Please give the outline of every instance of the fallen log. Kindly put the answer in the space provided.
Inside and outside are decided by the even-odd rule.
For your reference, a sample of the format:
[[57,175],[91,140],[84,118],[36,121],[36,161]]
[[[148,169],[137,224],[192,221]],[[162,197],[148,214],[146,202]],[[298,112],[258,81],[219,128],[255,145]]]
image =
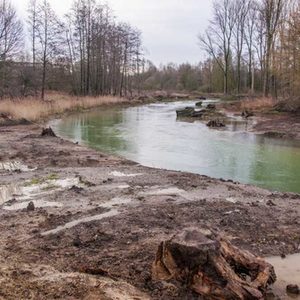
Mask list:
[[243,300],[252,299],[263,299],[268,286],[272,284],[276,281],[276,276],[273,267],[262,259],[254,256],[247,251],[243,251],[234,246],[227,240],[220,236],[215,235],[211,238],[195,229],[189,229],[160,244],[157,252],[155,261],[152,268],[152,274],[153,280],[162,280],[164,281],[175,280],[181,284],[186,286],[206,299],[228,299],[232,300],[239,299]]
[[177,110],[176,113],[177,113],[177,117],[191,117],[195,111],[196,110],[192,107],[185,107],[187,108]]

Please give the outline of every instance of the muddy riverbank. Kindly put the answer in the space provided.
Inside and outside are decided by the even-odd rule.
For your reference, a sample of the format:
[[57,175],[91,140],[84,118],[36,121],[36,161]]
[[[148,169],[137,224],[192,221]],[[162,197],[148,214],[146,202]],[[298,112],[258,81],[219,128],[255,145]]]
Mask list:
[[[1,211],[0,226],[1,230],[0,245],[0,297],[6,299],[193,299],[194,295],[171,284],[156,283],[151,280],[151,267],[158,244],[184,228],[194,226],[205,229],[212,228],[226,235],[236,245],[261,256],[287,255],[300,252],[300,195],[290,193],[274,193],[266,190],[229,181],[219,180],[199,175],[148,168],[121,158],[104,154],[55,137],[40,137],[41,128],[37,126],[0,127],[0,195]],[[35,210],[27,209],[29,202],[34,202]]]
[[[79,143],[104,152],[118,155],[146,166],[171,170],[187,172],[251,184],[276,191],[300,193],[300,171],[300,143],[292,139],[285,139],[254,134],[251,130],[256,123],[255,117],[247,120],[240,115],[228,114],[220,114],[217,109],[206,110],[208,105],[214,107],[217,102],[212,100],[202,101],[202,107],[195,109],[195,101],[184,101],[156,103],[132,107],[110,108],[77,114],[61,119],[52,120],[49,124],[60,137]],[[226,123],[225,127],[217,128],[207,127],[208,120]],[[191,112],[193,116],[176,116],[181,110]],[[221,119],[215,116],[223,115]]]
[[[266,107],[256,107],[249,99],[246,103],[242,101],[225,102],[219,103],[218,108],[224,113],[233,115],[240,116],[244,113],[246,118],[244,119],[249,119],[250,124],[252,120],[252,126],[249,127],[249,130],[255,133],[268,137],[280,138],[285,139],[289,139],[300,140],[300,114],[299,110],[292,112],[281,111],[277,110],[275,106],[270,105]],[[246,108],[248,104],[250,108]],[[253,104],[254,108],[251,108]]]

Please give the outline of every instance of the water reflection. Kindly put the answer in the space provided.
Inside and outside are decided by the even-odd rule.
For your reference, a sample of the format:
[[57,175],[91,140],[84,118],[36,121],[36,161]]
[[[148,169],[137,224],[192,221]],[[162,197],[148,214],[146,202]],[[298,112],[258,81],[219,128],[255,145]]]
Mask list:
[[268,138],[246,132],[248,124],[240,118],[231,121],[227,130],[212,130],[208,128],[201,122],[184,122],[176,119],[176,109],[192,105],[196,102],[176,102],[174,103],[162,103],[122,109],[106,109],[72,116],[52,124],[56,132],[60,135],[101,150],[118,154],[147,166],[186,171],[197,173],[219,178],[230,179],[246,183],[254,184],[276,190],[300,192],[300,143],[292,141]]
[[286,286],[290,284],[299,284],[300,280],[300,254],[295,254],[289,256],[284,259],[280,257],[271,257],[266,259],[270,264],[274,266],[277,277],[277,280],[273,288],[274,292],[283,299],[300,299],[300,295],[288,295],[286,292]]
[[122,139],[119,132],[118,133],[117,125],[123,123],[123,116],[122,112],[114,111],[107,111],[99,116],[99,111],[95,112],[92,112],[88,114],[81,114],[75,117],[68,118],[68,122],[66,122],[65,126],[61,127],[59,131],[61,135],[76,141],[81,144],[85,144],[94,147],[98,148],[105,151],[111,151],[117,149],[122,149],[126,150],[127,145],[125,140]]

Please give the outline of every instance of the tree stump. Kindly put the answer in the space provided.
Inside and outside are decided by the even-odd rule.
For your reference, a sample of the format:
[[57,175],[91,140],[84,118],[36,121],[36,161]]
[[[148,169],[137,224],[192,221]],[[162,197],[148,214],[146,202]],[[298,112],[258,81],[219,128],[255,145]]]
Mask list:
[[276,281],[276,277],[273,266],[272,266],[260,258],[256,257],[247,251],[243,251],[234,246],[227,240],[219,236],[215,236],[213,240],[196,229],[189,229],[167,241],[162,242],[159,246],[153,266],[152,271],[153,280],[175,280],[191,289],[196,293],[203,296],[206,299],[263,299],[268,286]]
[[56,137],[56,135],[52,129],[51,127],[47,128],[43,128],[41,135],[42,136]]

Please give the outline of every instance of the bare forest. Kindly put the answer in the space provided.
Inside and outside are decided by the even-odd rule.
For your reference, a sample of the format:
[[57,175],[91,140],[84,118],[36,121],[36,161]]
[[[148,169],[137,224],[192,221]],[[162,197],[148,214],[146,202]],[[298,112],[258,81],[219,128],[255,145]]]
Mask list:
[[26,20],[20,20],[15,9],[9,0],[0,0],[0,57],[1,61],[0,70],[1,74],[0,95],[13,97],[39,94],[43,100],[46,90],[52,90],[65,91],[77,95],[115,95],[122,96],[127,94],[132,88],[132,76],[140,72],[142,61],[142,53],[140,32],[128,24],[117,21],[111,9],[106,5],[100,4],[93,0],[75,0],[70,11],[63,18],[59,18],[48,0],[30,0]]
[[299,59],[300,55],[300,6],[298,0],[214,0],[212,15],[207,29],[199,27],[199,62],[202,55],[202,61],[197,65],[186,64],[178,65],[171,63],[158,67],[145,58],[140,31],[128,24],[117,21],[110,7],[95,0],[74,0],[72,7],[64,17],[60,18],[52,8],[49,0],[30,0],[26,20],[21,20],[9,0],[0,0],[0,97],[40,96],[43,100],[46,90],[62,91],[75,95],[107,95],[126,96],[145,90],[197,91],[203,93],[245,94],[269,96],[297,100],[300,87],[299,81],[300,71]]
[[299,59],[300,55],[300,5],[298,0],[214,0],[213,5],[213,13],[206,30],[202,29],[198,37],[199,45],[207,58],[195,66],[185,64],[178,66],[170,64],[159,69],[151,65],[143,75],[144,88],[190,90],[196,90],[207,93],[217,92],[227,94],[258,94],[266,97],[270,96],[296,100],[300,87],[299,81],[300,71]]

